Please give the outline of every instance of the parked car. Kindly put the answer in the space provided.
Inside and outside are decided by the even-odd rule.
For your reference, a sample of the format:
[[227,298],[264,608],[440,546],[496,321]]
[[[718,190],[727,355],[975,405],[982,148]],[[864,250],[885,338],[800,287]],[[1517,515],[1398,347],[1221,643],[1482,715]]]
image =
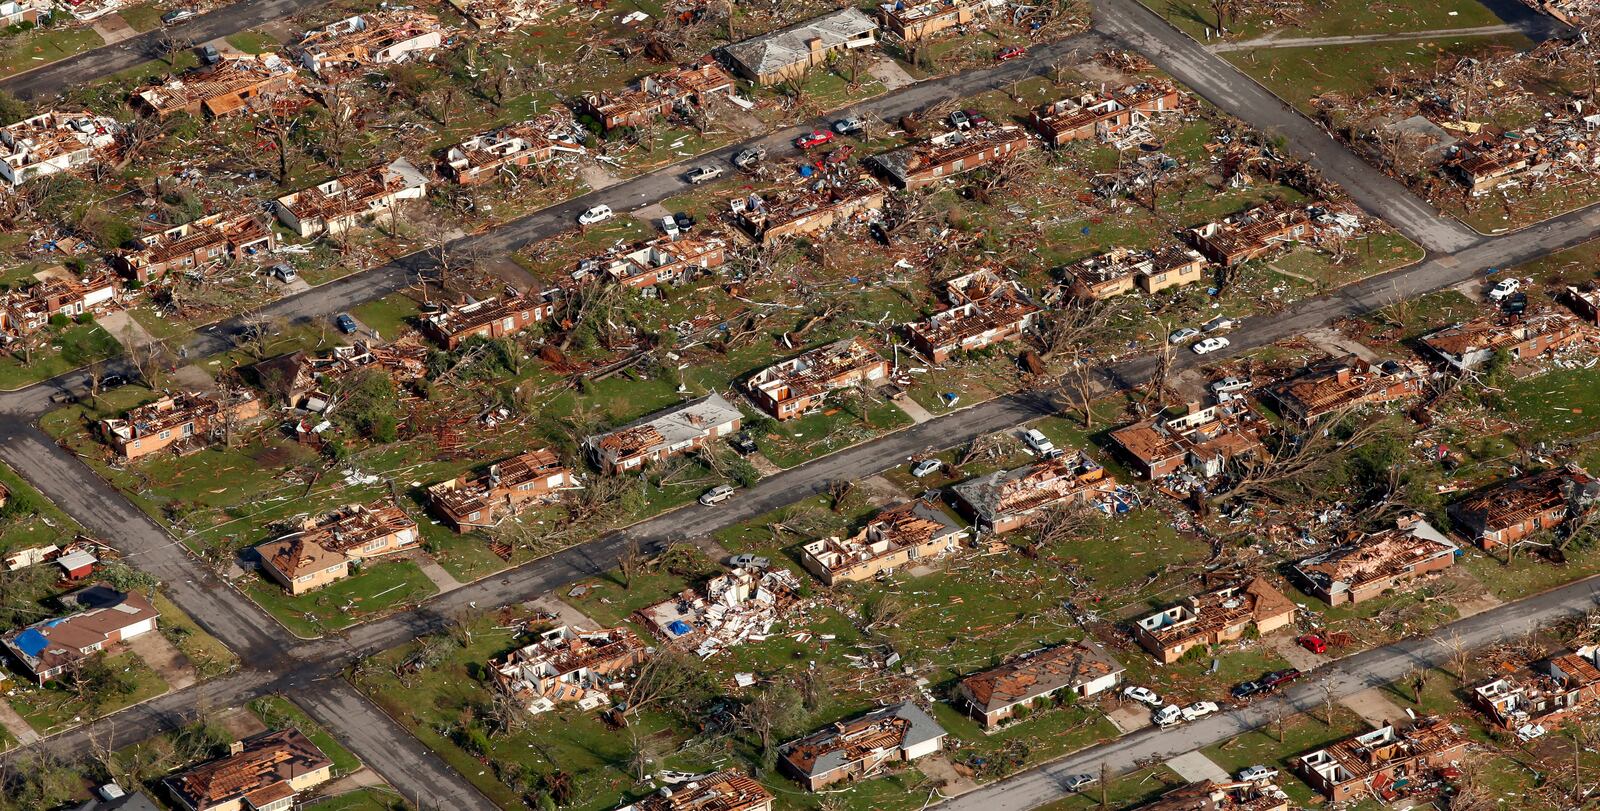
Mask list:
[[935,459],[925,459],[915,464],[911,469],[911,475],[916,478],[921,478],[936,472],[942,469],[942,461]]
[[1248,782],[1271,780],[1276,778],[1279,774],[1278,770],[1264,765],[1253,765],[1239,772],[1238,776],[1238,780]]
[[749,170],[766,158],[767,153],[764,147],[758,145],[744,149],[735,154],[732,159],[733,164],[739,168]]
[[197,10],[190,8],[178,8],[163,14],[160,19],[163,24],[168,25],[174,25],[192,19],[197,16]]
[[1231,344],[1228,339],[1220,337],[1212,337],[1200,341],[1192,345],[1191,349],[1195,354],[1202,355],[1217,351],[1227,347]]
[[722,502],[734,496],[736,491],[731,485],[719,485],[712,488],[700,496],[699,501],[702,505],[711,506]]
[[1048,454],[1055,450],[1053,443],[1041,432],[1036,429],[1028,429],[1023,434],[1023,440],[1032,451],[1041,456]]
[[214,45],[203,45],[198,52],[203,65],[211,65],[220,62],[221,58],[219,50]]
[[1297,643],[1314,654],[1320,655],[1326,653],[1328,646],[1327,642],[1321,635],[1314,633],[1308,633],[1297,638]]
[[760,569],[768,568],[770,565],[770,560],[766,557],[760,556],[750,553],[744,553],[732,556],[729,560],[729,565],[734,568],[741,568],[748,567]]
[[682,212],[676,212],[672,216],[679,231],[686,232],[696,224],[696,220],[691,216]]
[[335,319],[335,324],[340,331],[345,334],[354,334],[358,329],[358,325],[354,318],[347,313],[339,313]]
[[1184,327],[1170,333],[1168,338],[1169,344],[1180,344],[1200,334],[1199,330],[1191,327]]
[[1193,721],[1219,711],[1220,707],[1216,703],[1208,701],[1200,701],[1183,708],[1181,712],[1184,720],[1189,721]]
[[1288,668],[1266,674],[1260,682],[1268,689],[1276,689],[1281,686],[1295,681],[1303,675],[1301,671],[1295,668]]
[[1507,278],[1499,281],[1489,290],[1488,295],[1489,299],[1493,301],[1499,301],[1508,297],[1515,293],[1519,292],[1521,288],[1521,283],[1519,279],[1515,278]]
[[1518,292],[1506,298],[1500,302],[1501,310],[1505,313],[1511,315],[1520,315],[1526,312],[1528,304],[1527,294]]
[[660,222],[660,226],[664,234],[670,238],[675,239],[679,236],[680,230],[678,227],[676,219],[671,215],[667,215],[662,218]]
[[1161,700],[1158,694],[1148,688],[1130,685],[1124,689],[1122,695],[1126,698],[1143,703],[1152,707],[1157,707],[1161,705]]
[[852,135],[861,132],[865,129],[866,122],[864,117],[859,115],[853,115],[835,121],[832,126],[835,132],[842,135]]
[[583,225],[590,225],[599,223],[613,218],[614,214],[608,205],[601,204],[593,207],[585,211],[577,217],[578,222]]
[[1211,391],[1216,394],[1232,393],[1245,390],[1250,388],[1252,384],[1248,379],[1232,376],[1228,376],[1213,382],[1210,387]]
[[750,435],[746,432],[741,432],[730,439],[729,442],[734,451],[742,456],[748,456],[758,451],[758,446]]
[[289,265],[280,263],[273,266],[269,269],[268,274],[273,278],[284,283],[291,283],[299,279],[296,269]]
[[1006,61],[1024,56],[1027,54],[1026,48],[1019,46],[1009,46],[996,51],[996,61]]
[[1152,720],[1157,726],[1166,727],[1174,725],[1184,720],[1182,712],[1178,706],[1174,705],[1168,705],[1153,713]]
[[118,387],[126,384],[127,380],[123,375],[117,374],[110,374],[102,378],[100,382],[101,389],[108,389]]
[[1236,319],[1226,316],[1220,316],[1205,323],[1202,327],[1202,331],[1207,333],[1230,329],[1234,327],[1237,323]]
[[716,165],[709,164],[696,167],[690,170],[686,175],[686,180],[692,184],[698,184],[708,182],[716,179],[722,176],[724,173],[723,167]]
[[806,150],[832,142],[836,136],[831,130],[816,129],[795,139],[794,144],[799,149]]
[[958,130],[966,130],[971,126],[971,122],[965,112],[961,110],[955,110],[950,113],[948,117],[949,124],[954,128]]
[[1234,686],[1230,692],[1230,696],[1236,700],[1243,700],[1255,695],[1267,689],[1264,685],[1256,681],[1245,681]]
[[966,117],[971,126],[976,127],[983,127],[990,123],[989,119],[980,112],[974,109],[965,109],[961,111]]
[[1077,774],[1069,776],[1065,780],[1065,788],[1069,791],[1079,791],[1093,784],[1097,781],[1097,776],[1090,774]]

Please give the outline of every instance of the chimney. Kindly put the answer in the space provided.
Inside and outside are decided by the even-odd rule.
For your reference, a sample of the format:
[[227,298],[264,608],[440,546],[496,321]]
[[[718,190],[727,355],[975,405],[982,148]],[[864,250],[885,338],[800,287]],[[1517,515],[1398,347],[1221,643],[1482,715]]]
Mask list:
[[814,58],[820,56],[824,49],[824,44],[821,37],[813,37],[807,40],[807,45]]
[[235,740],[229,744],[229,755],[234,756],[241,755],[244,748],[243,740]]

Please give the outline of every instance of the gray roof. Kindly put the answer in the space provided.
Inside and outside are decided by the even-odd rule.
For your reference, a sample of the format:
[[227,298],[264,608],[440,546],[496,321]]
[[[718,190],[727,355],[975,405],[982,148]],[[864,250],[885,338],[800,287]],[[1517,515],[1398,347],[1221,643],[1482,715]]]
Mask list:
[[160,811],[157,807],[142,790],[136,789],[114,800],[106,800],[97,798],[89,800],[73,809],[73,811]]
[[819,39],[824,50],[830,50],[877,28],[877,24],[859,9],[852,7],[818,17],[728,46],[723,50],[734,60],[756,75],[764,75],[806,60],[810,52],[810,40]]
[[707,427],[721,424],[742,418],[743,414],[716,391],[705,396],[669,407],[616,429],[586,438],[586,444],[596,448],[603,437],[645,425],[653,426],[663,439],[663,445],[668,446],[693,439],[704,434]]
[[[944,737],[948,734],[928,713],[914,703],[907,701],[870,712],[851,720],[836,724],[785,746],[784,751],[789,752],[799,747],[825,746],[839,735],[841,728],[861,729],[896,717],[907,722],[904,735],[897,748],[903,750]],[[818,754],[808,773],[810,775],[826,774],[845,766],[851,761],[847,756],[850,747],[839,746]]]

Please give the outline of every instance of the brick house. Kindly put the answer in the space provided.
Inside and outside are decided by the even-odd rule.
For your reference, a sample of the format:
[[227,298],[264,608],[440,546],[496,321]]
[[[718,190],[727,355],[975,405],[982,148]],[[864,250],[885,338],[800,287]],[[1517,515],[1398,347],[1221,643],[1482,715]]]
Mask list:
[[730,206],[733,221],[743,234],[758,243],[768,243],[782,238],[820,233],[865,216],[884,205],[885,192],[881,184],[869,177],[860,176],[852,180],[828,184],[823,190],[795,189],[780,198],[770,200],[756,193],[734,199]]
[[388,163],[345,175],[277,198],[274,208],[280,221],[301,237],[309,237],[324,233],[339,235],[356,226],[364,219],[395,211],[406,201],[424,198],[428,180],[407,158],[398,158]]
[[287,811],[295,806],[299,795],[332,779],[333,762],[299,730],[291,727],[280,731],[260,733],[232,743],[227,756],[208,761],[164,780],[163,784],[177,805],[186,811]]
[[1420,344],[1448,366],[1460,370],[1470,369],[1488,361],[1497,353],[1504,352],[1515,360],[1527,360],[1549,352],[1555,352],[1583,341],[1591,333],[1584,321],[1569,311],[1552,308],[1531,308],[1522,315],[1495,314],[1484,316],[1427,334],[1420,339]]
[[548,448],[538,448],[489,466],[483,473],[469,473],[429,487],[427,491],[430,507],[458,533],[477,528],[492,527],[506,516],[515,515],[532,503],[549,499],[555,493],[578,486],[575,474],[561,462],[556,453]]
[[553,289],[543,296],[507,290],[505,297],[491,297],[466,303],[448,305],[436,312],[425,316],[420,322],[420,329],[428,337],[448,350],[455,350],[471,338],[492,340],[515,334],[523,330],[548,321],[555,313],[558,290]]
[[779,420],[787,420],[801,416],[821,406],[832,391],[853,386],[872,386],[888,381],[889,363],[859,337],[852,337],[833,342],[757,372],[745,380],[745,388],[756,404]]
[[1193,648],[1217,645],[1243,638],[1253,627],[1257,633],[1264,635],[1291,624],[1296,606],[1284,594],[1259,575],[1246,581],[1232,584],[1189,597],[1174,606],[1136,620],[1133,627],[1135,639],[1162,664],[1172,664]]
[[860,531],[848,538],[826,537],[806,544],[801,548],[800,563],[825,584],[831,586],[839,583],[868,581],[883,573],[914,563],[932,560],[955,551],[966,536],[966,531],[935,505],[919,500],[888,507],[874,515]]
[[250,420],[261,414],[260,399],[247,389],[213,394],[197,392],[167,394],[152,402],[129,410],[122,417],[103,419],[98,424],[100,434],[122,461],[131,461],[173,447],[180,452],[197,451],[221,437],[232,423]]
[[1170,245],[1156,250],[1135,250],[1120,248],[1084,259],[1064,270],[1067,291],[1075,298],[1098,301],[1139,290],[1147,294],[1154,294],[1170,288],[1197,282],[1204,278],[1209,263],[1199,252],[1181,245]]
[[1017,281],[1003,278],[995,270],[984,268],[946,282],[946,297],[951,306],[920,321],[909,323],[905,328],[913,348],[935,363],[942,363],[957,353],[976,350],[1000,343],[1019,339],[1033,324],[1041,308]]
[[1542,471],[1492,485],[1450,506],[1448,512],[1457,529],[1471,541],[1488,551],[1507,547],[1543,530],[1555,531],[1565,523],[1574,505],[1588,509],[1600,494],[1600,483],[1579,467],[1570,466]]
[[1502,729],[1536,737],[1533,725],[1550,731],[1559,728],[1563,720],[1574,713],[1590,709],[1600,701],[1600,662],[1595,645],[1587,645],[1574,650],[1568,650],[1529,665],[1517,671],[1474,687],[1470,696],[1472,703]]
[[276,237],[265,216],[256,212],[225,212],[216,213],[139,238],[140,247],[133,250],[120,250],[110,258],[111,263],[119,272],[143,282],[157,279],[171,271],[192,270],[264,255],[277,249]]
[[132,94],[130,102],[138,110],[162,120],[179,113],[220,117],[253,108],[265,98],[297,87],[298,80],[294,67],[273,52],[251,55],[224,55],[214,64],[193,69],[164,83],[141,88]]
[[583,95],[579,105],[580,112],[594,117],[604,131],[646,125],[674,111],[701,107],[716,96],[732,96],[735,86],[734,76],[708,56],[698,63],[643,76],[635,87],[620,92],[598,91]]
[[379,501],[369,505],[352,504],[323,516],[305,521],[298,532],[258,545],[255,549],[264,571],[292,595],[302,594],[348,576],[350,565],[415,548],[420,540],[417,525],[398,505]]
[[117,277],[110,272],[102,270],[79,278],[62,267],[51,273],[41,273],[44,277],[40,282],[22,290],[9,292],[0,297],[0,334],[8,338],[21,338],[35,333],[47,326],[51,318],[57,315],[72,318],[88,313],[103,313],[118,303]]
[[1212,261],[1226,268],[1270,255],[1292,242],[1310,239],[1315,231],[1309,209],[1289,208],[1268,203],[1225,218],[1188,229],[1186,236],[1198,251]]
[[1087,698],[1115,688],[1120,682],[1124,667],[1091,638],[1026,654],[1003,665],[963,678],[956,687],[960,703],[987,730],[993,730],[1015,715],[1019,707],[1033,706],[1036,702],[1049,700],[1065,692],[1080,698]]
[[854,719],[837,722],[811,735],[783,745],[779,751],[779,766],[808,790],[814,792],[844,781],[877,774],[891,764],[908,763],[940,751],[947,733],[925,710],[910,702],[903,702],[869,712]]
[[1334,606],[1361,602],[1398,588],[1419,577],[1451,568],[1459,551],[1456,545],[1419,515],[1411,514],[1398,518],[1396,527],[1378,532],[1364,534],[1323,553],[1293,563],[1292,571],[1308,593]]
[[1374,365],[1354,355],[1336,358],[1329,357],[1311,364],[1296,374],[1264,387],[1264,396],[1273,401],[1283,415],[1305,426],[1327,414],[1368,406],[1412,399],[1422,395],[1426,385],[1427,369],[1420,361],[1404,362],[1389,360]]
[[1459,729],[1434,716],[1420,720],[1405,730],[1389,725],[1337,742],[1326,748],[1309,752],[1294,759],[1296,771],[1316,790],[1335,803],[1344,803],[1370,796],[1384,803],[1403,797],[1405,786],[1428,783],[1437,770],[1459,763],[1464,757],[1469,741]]
[[1031,115],[1033,126],[1051,147],[1075,141],[1093,139],[1103,141],[1117,138],[1132,128],[1146,126],[1152,116],[1180,109],[1182,99],[1175,85],[1165,82],[1151,81],[1126,86],[1110,91],[1061,100],[1042,106]]
[[990,0],[925,0],[921,2],[907,2],[903,0],[879,3],[876,15],[883,30],[906,43],[914,44],[947,30],[973,22],[981,15],[1004,4]]
[[919,143],[871,156],[866,162],[897,187],[904,189],[920,188],[958,174],[1006,159],[1029,149],[1031,142],[1027,132],[1018,126],[999,126],[990,124],[970,129],[945,132]]
[[695,451],[718,437],[726,437],[738,431],[743,417],[742,413],[719,394],[714,392],[700,398],[667,408],[621,428],[585,439],[584,446],[597,466],[603,470],[612,473],[638,470],[652,463]]
[[991,473],[954,485],[950,489],[956,507],[971,520],[979,532],[1004,533],[1024,526],[1041,511],[1062,506],[1092,504],[1113,496],[1116,489],[1116,482],[1107,475],[1104,468],[1079,450],[1016,469]]
[[1189,404],[1185,413],[1173,417],[1158,416],[1115,429],[1109,435],[1110,440],[1131,461],[1139,474],[1152,481],[1161,479],[1186,468],[1203,477],[1209,478],[1223,474],[1234,461],[1265,456],[1266,450],[1262,440],[1271,428],[1243,399],[1231,399],[1203,407],[1196,403]]
[[721,267],[727,258],[724,240],[713,238],[661,237],[635,244],[624,250],[616,250],[581,261],[574,275],[581,278],[591,273],[603,273],[606,279],[622,286],[652,294],[656,285],[678,285],[689,281],[698,273]]

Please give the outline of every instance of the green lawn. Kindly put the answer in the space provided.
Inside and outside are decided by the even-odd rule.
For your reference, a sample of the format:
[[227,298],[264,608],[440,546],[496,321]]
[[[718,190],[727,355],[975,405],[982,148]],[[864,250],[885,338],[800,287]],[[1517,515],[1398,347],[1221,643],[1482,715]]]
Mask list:
[[12,36],[0,41],[0,73],[7,76],[33,69],[100,46],[104,42],[100,35],[88,27],[50,29],[40,29]]
[[1501,400],[1504,408],[1512,417],[1534,429],[1541,438],[1555,440],[1590,434],[1600,429],[1600,367],[1585,369],[1555,369],[1542,374],[1517,380],[1507,385]]
[[97,708],[91,707],[89,701],[76,695],[60,680],[53,681],[40,688],[21,680],[12,681],[14,693],[6,698],[17,713],[36,731],[42,734],[50,734],[70,728],[165,693],[169,685],[132,652],[125,652],[107,657],[107,666],[130,674],[132,689],[129,693],[109,697]]
[[1039,807],[1036,811],[1089,811],[1102,808],[1101,802],[1103,797],[1107,807],[1114,809],[1133,808],[1187,783],[1183,778],[1166,766],[1157,766],[1110,778],[1102,795],[1102,788],[1098,783],[1085,789],[1083,793]]
[[115,338],[95,324],[73,324],[57,329],[52,328],[48,335],[49,343],[45,348],[35,351],[30,360],[17,355],[7,355],[0,359],[0,390],[12,390],[56,376],[88,364],[121,354],[121,346]]
[[30,548],[68,540],[82,529],[80,525],[8,466],[0,464],[0,482],[11,492],[6,506],[0,509],[0,554],[15,549]]
[[160,616],[160,632],[190,660],[200,678],[205,679],[230,671],[238,665],[238,657],[219,640],[203,630],[198,624],[162,593],[158,592],[152,601]]
[[297,729],[315,744],[333,763],[336,776],[348,775],[362,768],[362,762],[335,737],[288,699],[278,694],[257,699],[250,703],[250,708],[270,729],[277,730],[293,727]]
[[[1427,3],[1376,4],[1359,0],[1319,0],[1301,7],[1300,24],[1288,27],[1276,25],[1269,14],[1249,13],[1229,21],[1228,39],[1238,41],[1275,33],[1284,38],[1378,34],[1462,28],[1501,24],[1501,20],[1485,6],[1473,0],[1439,0]],[[1205,41],[1207,28],[1215,30],[1218,21],[1210,4],[1201,0],[1142,0],[1174,25],[1199,40]]]
[[303,811],[402,811],[412,807],[408,802],[391,791],[375,789],[360,789],[325,799],[315,800],[303,806]]
[[116,14],[132,28],[136,31],[141,33],[153,30],[162,26],[161,17],[165,10],[159,5],[152,3],[141,3],[122,8]]
[[275,583],[262,578],[249,581],[243,591],[297,635],[308,638],[339,630],[399,608],[414,605],[434,595],[438,590],[417,565],[409,561],[382,561],[362,567],[361,573],[306,594],[291,596]]
[[1285,717],[1282,728],[1283,741],[1278,740],[1279,728],[1276,723],[1236,736],[1228,741],[1200,750],[1211,760],[1230,774],[1235,774],[1247,767],[1259,764],[1279,768],[1281,775],[1279,784],[1294,802],[1306,807],[1318,801],[1321,796],[1289,769],[1289,761],[1296,756],[1368,730],[1369,726],[1353,712],[1338,703],[1334,705],[1332,725],[1324,722],[1326,707],[1319,707],[1311,713]]

